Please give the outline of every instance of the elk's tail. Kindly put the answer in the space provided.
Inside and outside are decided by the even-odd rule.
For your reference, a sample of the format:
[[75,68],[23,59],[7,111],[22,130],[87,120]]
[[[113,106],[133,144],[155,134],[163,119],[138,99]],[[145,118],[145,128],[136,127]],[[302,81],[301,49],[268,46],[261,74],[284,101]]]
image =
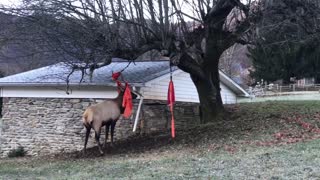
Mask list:
[[91,110],[86,110],[83,115],[83,120],[82,118],[83,122],[83,125],[86,127],[90,127],[92,123],[93,119],[93,114]]

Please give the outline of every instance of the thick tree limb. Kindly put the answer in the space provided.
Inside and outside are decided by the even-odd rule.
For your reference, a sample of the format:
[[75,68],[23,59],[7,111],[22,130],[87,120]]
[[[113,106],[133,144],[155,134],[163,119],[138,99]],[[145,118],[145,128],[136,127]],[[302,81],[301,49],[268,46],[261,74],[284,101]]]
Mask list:
[[184,71],[189,73],[198,78],[198,79],[205,80],[206,78],[205,74],[202,68],[202,67],[195,63],[194,59],[187,53],[182,53],[184,54],[181,54],[179,58],[180,58],[179,63],[178,62],[177,66]]

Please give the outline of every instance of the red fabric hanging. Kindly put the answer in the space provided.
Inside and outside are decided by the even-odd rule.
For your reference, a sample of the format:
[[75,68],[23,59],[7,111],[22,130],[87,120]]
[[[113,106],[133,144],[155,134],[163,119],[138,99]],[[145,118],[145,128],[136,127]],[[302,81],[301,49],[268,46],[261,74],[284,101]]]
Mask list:
[[123,115],[125,118],[129,118],[131,116],[133,107],[132,103],[132,99],[130,87],[128,83],[126,81],[125,87],[123,87],[121,82],[118,79],[121,74],[121,72],[115,72],[117,73],[112,73],[112,78],[115,82],[116,81],[118,89],[118,93],[120,93],[121,89],[125,88],[125,91],[123,96],[122,107],[126,108],[125,109]]
[[121,72],[115,72],[117,73],[112,73],[112,80],[116,81],[118,89],[118,93],[120,93],[122,87],[122,90],[124,88],[121,83],[118,79],[121,74]]
[[124,94],[123,101],[122,105],[125,109],[123,116],[126,118],[129,118],[132,112],[133,105],[132,104],[132,99],[130,87],[128,83],[126,81],[126,86]]
[[171,79],[169,83],[168,94],[167,99],[168,105],[172,105],[171,104],[173,105],[175,102],[174,86],[174,85],[172,80]]
[[115,81],[117,81],[119,77],[121,74],[121,72],[117,72],[112,74],[112,79]]
[[167,95],[168,101],[168,105],[170,106],[171,116],[171,133],[173,139],[175,136],[175,129],[174,114],[173,109],[175,101],[174,86],[172,79],[170,79],[168,90],[168,97]]

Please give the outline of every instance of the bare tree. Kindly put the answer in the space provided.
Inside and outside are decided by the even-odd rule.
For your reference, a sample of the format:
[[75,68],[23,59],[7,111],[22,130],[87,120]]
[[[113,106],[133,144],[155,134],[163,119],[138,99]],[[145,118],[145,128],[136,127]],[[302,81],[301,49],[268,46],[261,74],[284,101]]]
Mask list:
[[[249,17],[255,15],[256,11],[252,8],[250,0],[248,4],[244,4],[239,0],[24,0],[24,4],[18,8],[9,8],[3,7],[2,11],[7,13],[16,14],[27,22],[19,31],[27,32],[31,28],[38,33],[37,39],[43,50],[54,51],[72,64],[74,71],[79,70],[83,72],[87,69],[93,70],[102,66],[108,65],[113,57],[135,60],[142,54],[151,50],[157,50],[161,55],[169,57],[172,63],[184,71],[189,73],[198,91],[204,123],[211,121],[222,115],[223,109],[220,91],[218,66],[220,57],[223,52],[235,43],[247,43],[247,35],[250,31]],[[75,62],[83,62],[82,66]]]
[[251,59],[247,56],[248,52],[247,45],[235,44],[223,52],[220,58],[219,65],[219,69],[221,70],[231,78],[233,79],[237,79],[241,82],[237,82],[243,85],[249,85],[247,84],[251,82],[247,80],[251,77],[245,77],[249,76],[248,71],[248,69],[252,66]]
[[235,55],[236,45],[234,45],[232,46],[226,50],[224,52],[221,56],[219,63],[219,68],[230,77],[232,78],[237,76],[240,72],[237,71],[239,71],[237,67],[238,63],[236,59],[234,57]]

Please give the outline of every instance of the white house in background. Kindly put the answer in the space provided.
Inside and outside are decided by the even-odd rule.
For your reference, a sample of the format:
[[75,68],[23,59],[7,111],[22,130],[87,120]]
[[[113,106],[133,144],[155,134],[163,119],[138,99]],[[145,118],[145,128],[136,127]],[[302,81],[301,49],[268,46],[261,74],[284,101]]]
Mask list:
[[[61,63],[5,77],[0,79],[0,97],[21,97],[44,98],[113,98],[117,96],[116,84],[112,81],[111,76],[112,72],[116,72],[121,70],[128,65],[128,61],[115,61],[109,65],[98,69],[94,71],[92,81],[86,74],[80,84],[81,75],[81,71],[76,71],[70,76],[69,87],[69,93],[66,93],[66,79],[71,71],[71,66],[65,63]],[[122,74],[123,78],[139,91],[143,95],[145,99],[162,100],[166,100],[168,87],[170,76],[170,69],[168,61],[143,61],[132,63]],[[175,67],[173,73],[173,78],[175,89],[176,101],[185,102],[199,102],[197,90],[188,74]],[[224,104],[232,104],[236,103],[238,97],[249,97],[248,93],[231,79],[220,71],[221,91],[222,100]]]
[[304,79],[300,79],[296,81],[297,86],[303,86],[314,85],[315,83],[315,79],[313,78],[302,78]]

